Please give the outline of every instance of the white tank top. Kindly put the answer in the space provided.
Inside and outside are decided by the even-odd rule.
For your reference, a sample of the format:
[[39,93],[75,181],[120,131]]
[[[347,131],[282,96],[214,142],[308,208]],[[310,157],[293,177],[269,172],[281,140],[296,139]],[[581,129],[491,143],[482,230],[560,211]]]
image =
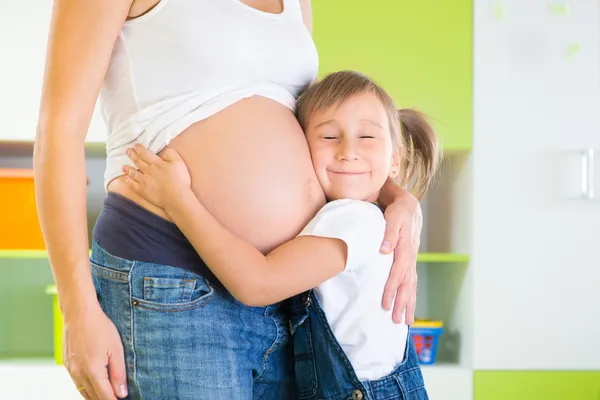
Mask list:
[[271,14],[257,10],[237,0],[161,0],[155,8],[138,18],[126,22],[116,42],[99,99],[103,116],[108,128],[105,188],[111,180],[122,174],[121,167],[126,164],[132,165],[124,150],[138,142],[153,152],[159,152],[173,138],[194,123],[210,116],[244,98],[260,95],[278,102],[293,110],[297,96],[315,79],[318,68],[318,58],[316,48],[309,32],[303,23],[299,0],[283,0],[284,10],[279,14]]

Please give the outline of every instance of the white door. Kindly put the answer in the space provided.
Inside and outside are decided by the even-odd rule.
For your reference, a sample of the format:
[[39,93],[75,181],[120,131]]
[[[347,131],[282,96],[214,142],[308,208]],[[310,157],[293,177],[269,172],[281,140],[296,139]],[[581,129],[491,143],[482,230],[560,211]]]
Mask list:
[[474,274],[474,368],[479,369],[600,369],[600,184],[596,178],[596,200],[582,199],[583,179],[581,152],[591,148],[597,149],[596,176],[600,175],[600,23],[600,2],[592,0],[573,2],[475,0],[474,97],[474,236],[472,266]]

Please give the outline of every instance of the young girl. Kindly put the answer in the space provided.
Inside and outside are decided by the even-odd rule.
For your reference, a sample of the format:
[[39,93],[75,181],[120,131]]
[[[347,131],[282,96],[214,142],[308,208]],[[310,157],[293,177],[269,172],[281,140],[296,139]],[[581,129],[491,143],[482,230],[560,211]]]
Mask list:
[[397,110],[390,96],[368,77],[356,72],[342,71],[328,76],[308,89],[297,102],[297,117],[306,134],[313,165],[328,202],[297,237],[265,255],[227,230],[204,208],[190,188],[191,178],[184,163],[176,152],[168,150],[159,156],[138,147],[127,152],[138,168],[124,167],[129,183],[137,193],[165,210],[186,236],[215,275],[237,300],[249,306],[264,306],[297,295],[291,302],[294,313],[290,328],[294,335],[298,397],[304,399],[426,399],[427,395],[407,324],[394,324],[390,312],[382,309],[380,299],[393,262],[393,256],[380,254],[379,249],[385,230],[384,215],[375,202],[384,183],[389,179],[399,179],[404,186],[410,183],[413,194],[422,199],[435,172],[438,161],[438,148],[435,134],[423,116],[414,110]]

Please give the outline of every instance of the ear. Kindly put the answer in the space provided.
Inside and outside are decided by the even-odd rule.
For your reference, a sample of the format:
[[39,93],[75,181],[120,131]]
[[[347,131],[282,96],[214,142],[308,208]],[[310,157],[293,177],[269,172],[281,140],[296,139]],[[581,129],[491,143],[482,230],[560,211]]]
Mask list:
[[392,155],[392,159],[391,161],[389,177],[392,179],[396,179],[400,172],[400,154],[396,151],[394,151]]

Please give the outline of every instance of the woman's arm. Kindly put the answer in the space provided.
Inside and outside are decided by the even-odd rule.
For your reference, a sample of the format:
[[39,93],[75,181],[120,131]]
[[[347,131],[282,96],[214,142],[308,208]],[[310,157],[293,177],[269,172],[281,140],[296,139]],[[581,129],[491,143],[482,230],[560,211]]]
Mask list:
[[384,239],[380,251],[385,254],[394,251],[394,264],[385,288],[382,303],[384,308],[390,310],[393,302],[393,320],[399,324],[402,319],[402,313],[406,311],[405,320],[408,325],[413,324],[416,305],[417,277],[416,264],[419,247],[422,224],[422,211],[418,200],[407,190],[397,185],[390,179],[383,187],[378,200],[379,204],[385,209],[386,229]]
[[312,288],[343,271],[347,262],[347,243],[340,239],[318,236],[300,236],[284,244],[265,256],[253,246],[233,234],[221,225],[204,207],[191,190],[189,173],[183,161],[175,151],[168,149],[159,157],[136,144],[136,151],[130,150],[128,154],[139,169],[139,172],[128,166],[124,167],[129,183],[136,192],[156,205],[163,208],[182,231],[211,270],[238,301],[250,306],[263,306],[275,303]]
[[[115,399],[114,393],[125,395],[120,389],[125,383],[125,371],[120,340],[114,326],[103,314],[97,300],[90,273],[86,207],[86,184],[84,142],[101,84],[117,37],[133,0],[97,1],[55,0],[48,42],[40,110],[34,149],[35,188],[39,218],[57,287],[59,303],[65,322],[65,363],[76,385],[85,387],[85,392],[90,398]],[[112,389],[106,371],[109,365]]]

